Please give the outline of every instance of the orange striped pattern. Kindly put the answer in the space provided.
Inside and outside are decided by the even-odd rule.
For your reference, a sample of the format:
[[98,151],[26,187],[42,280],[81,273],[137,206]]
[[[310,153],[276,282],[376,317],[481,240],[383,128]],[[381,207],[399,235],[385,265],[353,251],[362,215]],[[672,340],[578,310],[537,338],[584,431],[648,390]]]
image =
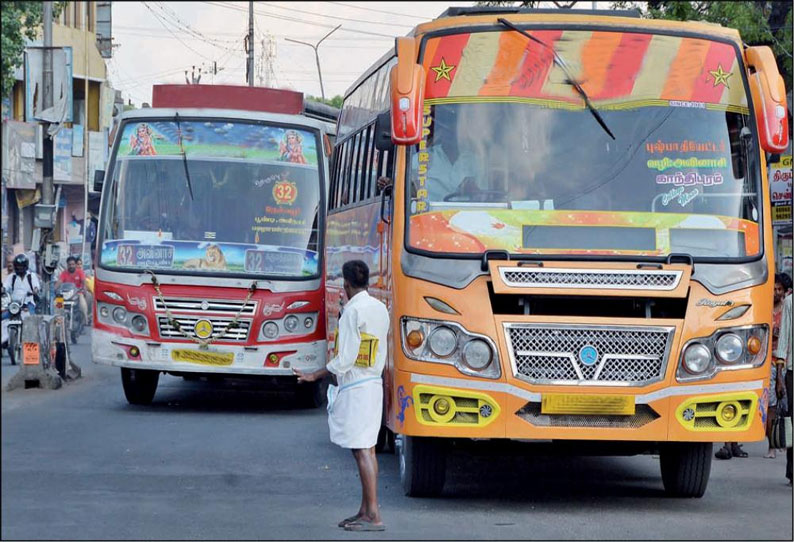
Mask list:
[[[530,31],[532,35],[552,46],[563,59],[569,70],[595,103],[603,102],[612,105],[628,102],[688,101],[747,108],[747,101],[735,49],[730,44],[708,40],[642,33],[551,29]],[[427,74],[426,98],[512,97],[566,102],[569,107],[581,106],[581,98],[572,90],[562,69],[552,62],[550,54],[540,45],[515,32],[502,31],[448,35],[427,40],[423,60]],[[455,66],[449,72],[450,80],[436,76],[443,58],[445,66]],[[710,74],[720,69],[730,75],[718,81]]]

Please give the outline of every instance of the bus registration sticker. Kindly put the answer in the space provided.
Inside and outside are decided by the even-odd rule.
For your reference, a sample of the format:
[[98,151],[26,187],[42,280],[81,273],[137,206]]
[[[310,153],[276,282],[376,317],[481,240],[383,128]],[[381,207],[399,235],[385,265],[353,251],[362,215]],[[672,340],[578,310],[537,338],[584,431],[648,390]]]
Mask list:
[[171,352],[171,357],[173,361],[216,366],[226,366],[231,365],[234,359],[234,354],[230,352],[225,353],[221,352],[213,352],[183,349],[176,349]]
[[588,415],[592,414],[611,415],[633,415],[635,411],[634,397],[625,395],[593,395],[571,394],[543,394],[541,404],[541,414],[550,414]]

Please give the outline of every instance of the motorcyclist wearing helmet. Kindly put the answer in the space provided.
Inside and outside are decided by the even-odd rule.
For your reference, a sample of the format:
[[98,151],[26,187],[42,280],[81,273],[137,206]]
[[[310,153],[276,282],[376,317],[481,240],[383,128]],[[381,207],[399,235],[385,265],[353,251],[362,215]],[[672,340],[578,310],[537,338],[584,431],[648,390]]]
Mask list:
[[67,259],[67,268],[61,272],[56,288],[66,282],[74,284],[77,290],[78,303],[83,316],[83,322],[88,322],[88,311],[87,302],[84,293],[86,277],[82,269],[77,267],[77,258],[70,255]]
[[[24,299],[24,302],[28,307],[30,314],[34,314],[36,303],[41,286],[38,276],[29,270],[29,261],[26,255],[22,254],[18,254],[13,260],[13,274],[7,276],[3,283],[3,289],[11,294],[12,299],[16,297],[15,294]],[[10,314],[6,311],[2,313],[2,319],[8,318]]]

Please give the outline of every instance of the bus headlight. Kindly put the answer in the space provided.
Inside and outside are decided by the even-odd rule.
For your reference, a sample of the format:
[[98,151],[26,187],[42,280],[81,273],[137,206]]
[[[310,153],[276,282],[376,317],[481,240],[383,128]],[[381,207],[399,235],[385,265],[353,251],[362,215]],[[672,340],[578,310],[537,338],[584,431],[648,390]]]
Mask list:
[[501,374],[501,367],[498,361],[498,351],[495,344],[488,336],[468,331],[460,323],[421,318],[403,317],[401,321],[401,342],[403,352],[407,358],[417,361],[451,365],[464,374],[483,378],[499,378]]
[[126,324],[127,312],[125,308],[121,307],[117,307],[113,309],[112,314],[113,320],[117,323],[122,325]]
[[759,367],[765,362],[768,344],[768,326],[764,324],[717,329],[710,336],[691,339],[684,347],[677,372],[677,380],[681,382],[713,378],[719,371],[751,369]]
[[138,333],[143,333],[147,328],[147,322],[145,317],[141,315],[135,315],[131,320],[130,326],[133,330]]
[[308,329],[312,328],[312,327],[314,323],[314,319],[312,317],[308,317],[304,319],[304,327]]
[[692,374],[700,374],[707,370],[711,361],[711,354],[709,349],[701,343],[694,343],[687,347],[684,353],[684,367]]
[[296,315],[291,315],[286,317],[284,321],[284,326],[287,331],[291,333],[295,332],[299,324],[299,321]]
[[480,371],[486,368],[490,364],[492,357],[491,347],[483,340],[479,339],[472,339],[463,347],[463,361],[473,369]]
[[106,305],[102,305],[99,309],[100,316],[104,318],[108,318],[110,314],[110,310]]
[[446,357],[453,353],[457,345],[457,336],[453,330],[445,326],[439,326],[431,333],[428,339],[428,345],[431,351],[437,356],[442,357]]
[[718,358],[725,363],[733,364],[740,360],[744,352],[743,341],[739,336],[733,333],[725,333],[717,340],[715,350]]
[[269,321],[263,325],[262,330],[264,336],[268,339],[274,339],[278,336],[279,332],[278,326],[275,322]]

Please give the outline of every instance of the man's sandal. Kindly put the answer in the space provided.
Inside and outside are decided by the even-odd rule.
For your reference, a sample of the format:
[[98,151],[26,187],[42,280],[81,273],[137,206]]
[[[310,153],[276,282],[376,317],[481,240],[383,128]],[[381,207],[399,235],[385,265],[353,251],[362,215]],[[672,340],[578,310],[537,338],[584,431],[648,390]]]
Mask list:
[[731,459],[732,455],[731,451],[727,446],[723,446],[715,453],[715,457],[718,459],[724,460]]
[[360,518],[354,522],[346,524],[343,528],[347,531],[355,531],[359,532],[368,531],[385,531],[385,524],[376,524],[366,520]]
[[743,450],[739,444],[738,444],[733,443],[731,447],[731,453],[733,457],[743,458],[747,458],[749,454],[747,452]]
[[342,520],[338,523],[338,527],[343,528],[347,525],[351,523],[358,521],[361,517],[360,513]]

